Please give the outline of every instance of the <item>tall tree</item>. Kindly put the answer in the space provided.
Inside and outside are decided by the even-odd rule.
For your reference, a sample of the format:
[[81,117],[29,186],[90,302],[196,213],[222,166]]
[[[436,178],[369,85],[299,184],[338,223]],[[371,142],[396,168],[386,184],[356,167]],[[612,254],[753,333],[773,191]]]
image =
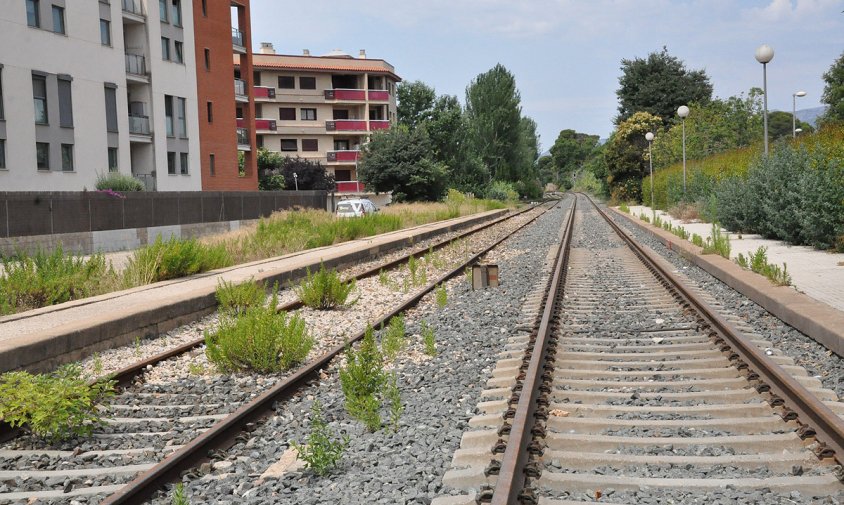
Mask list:
[[415,128],[424,122],[430,119],[436,98],[436,94],[434,89],[421,81],[401,82],[397,87],[397,116],[398,124],[406,126],[410,128]]
[[466,112],[472,146],[482,161],[490,170],[492,177],[499,180],[518,181],[522,175],[519,170],[525,166],[524,155],[526,151],[520,144],[524,142],[525,138],[521,117],[520,95],[516,87],[515,78],[504,66],[497,64],[494,68],[476,77],[466,89]]
[[694,103],[706,103],[711,99],[713,88],[704,70],[687,70],[683,62],[669,53],[664,46],[661,52],[650,53],[647,58],[623,59],[621,63],[622,74],[619,80],[620,88],[616,91],[619,100],[618,115],[615,119],[616,124],[620,124],[637,112],[646,112],[663,118],[663,124],[668,125],[675,116],[677,107]]
[[565,129],[560,132],[550,151],[556,174],[555,182],[562,187],[569,188],[572,183],[572,176],[594,153],[598,145],[599,136],[579,133],[571,129]]
[[433,150],[434,160],[447,167],[448,181],[450,186],[465,192],[481,193],[488,179],[488,171],[481,160],[470,148],[467,121],[462,108],[457,98],[449,95],[442,95],[437,98],[430,113],[430,118],[422,124],[430,137]]
[[829,106],[827,110],[821,118],[823,123],[844,123],[844,52],[831,66],[827,72],[823,74],[823,78],[825,85],[823,93],[821,98],[821,102]]
[[604,159],[608,173],[607,180],[612,195],[617,201],[634,200],[641,200],[641,181],[649,172],[649,166],[647,156],[647,142],[644,135],[648,132],[652,132],[659,136],[659,131],[662,124],[662,119],[647,112],[637,112],[618,126],[605,148]]

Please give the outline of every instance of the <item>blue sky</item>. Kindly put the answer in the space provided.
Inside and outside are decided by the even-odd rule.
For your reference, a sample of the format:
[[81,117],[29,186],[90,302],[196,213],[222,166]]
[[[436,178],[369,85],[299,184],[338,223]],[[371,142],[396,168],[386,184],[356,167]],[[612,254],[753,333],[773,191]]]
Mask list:
[[681,58],[690,69],[706,69],[717,96],[726,97],[762,86],[762,67],[753,57],[756,47],[766,42],[775,49],[775,57],[768,66],[769,108],[791,111],[793,91],[804,90],[809,94],[798,100],[798,109],[818,106],[823,87],[821,76],[844,50],[844,0],[358,0],[347,2],[320,0],[252,0],[253,43],[271,41],[279,53],[300,55],[303,48],[318,56],[337,48],[354,55],[365,48],[369,57],[388,60],[404,80],[421,80],[434,87],[438,93],[456,95],[463,102],[466,86],[472,78],[500,62],[514,73],[521,93],[523,113],[537,120],[543,149],[549,149],[560,130],[568,128],[605,137],[612,131],[621,58],[643,57],[666,46],[671,55]]

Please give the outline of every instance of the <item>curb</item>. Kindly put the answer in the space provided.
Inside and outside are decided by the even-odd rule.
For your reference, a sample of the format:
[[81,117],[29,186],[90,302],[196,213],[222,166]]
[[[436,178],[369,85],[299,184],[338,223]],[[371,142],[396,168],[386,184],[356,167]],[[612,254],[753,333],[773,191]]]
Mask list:
[[701,248],[662,229],[640,221],[615,209],[607,207],[614,215],[622,217],[642,231],[646,232],[663,242],[668,249],[676,252],[691,262],[750,299],[789,325],[808,336],[839,356],[844,356],[844,313],[787,286],[774,286],[767,278],[755,273],[741,268],[733,262],[718,255],[703,255]]

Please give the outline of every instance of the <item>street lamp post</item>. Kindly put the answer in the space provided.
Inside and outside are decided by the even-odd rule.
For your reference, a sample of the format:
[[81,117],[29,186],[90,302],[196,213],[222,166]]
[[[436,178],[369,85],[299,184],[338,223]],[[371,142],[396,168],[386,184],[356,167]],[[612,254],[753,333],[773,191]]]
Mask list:
[[648,142],[649,165],[650,177],[651,203],[652,211],[655,212],[654,189],[653,170],[651,145],[655,135],[651,132],[647,132],[645,137]]
[[793,138],[796,138],[797,131],[796,122],[796,97],[802,97],[806,96],[806,92],[801,90],[797,92],[793,93],[793,112],[792,116],[793,122],[792,128],[793,134]]
[[685,122],[685,118],[689,115],[690,111],[688,107],[682,104],[677,110],[677,115],[681,118],[682,122],[682,147],[683,169],[683,196],[685,201],[687,185],[686,164],[686,143]]
[[767,157],[769,151],[768,146],[768,109],[767,102],[768,102],[766,66],[774,58],[774,51],[768,44],[764,44],[756,49],[755,56],[756,60],[763,65],[763,103],[764,113],[763,117],[764,133],[764,152]]
[[295,190],[298,191],[298,174],[294,172],[293,175],[295,187]]

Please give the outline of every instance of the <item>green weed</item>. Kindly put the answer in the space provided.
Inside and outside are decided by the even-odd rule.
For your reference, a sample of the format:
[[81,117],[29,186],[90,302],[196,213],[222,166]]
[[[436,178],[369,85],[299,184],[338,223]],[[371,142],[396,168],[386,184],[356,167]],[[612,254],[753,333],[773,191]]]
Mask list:
[[155,282],[183,277],[228,266],[234,263],[232,256],[222,244],[216,245],[205,245],[194,239],[184,240],[172,237],[165,242],[159,235],[154,243],[135,251],[128,263],[123,273],[123,282],[126,287],[140,286]]
[[380,405],[379,394],[387,381],[384,371],[384,359],[375,342],[373,331],[372,327],[367,327],[365,335],[357,349],[349,347],[346,353],[346,365],[340,369],[340,380],[347,412],[354,418],[362,421],[370,432],[374,432],[381,428]]
[[180,482],[174,487],[171,498],[171,505],[189,505],[190,503],[184,488],[184,485]]
[[378,277],[379,281],[379,284],[383,286],[388,286],[390,282],[388,274],[382,269],[381,270],[380,268]]
[[619,206],[619,210],[622,212],[630,214],[630,209],[628,205],[626,203],[622,202]]
[[423,320],[420,325],[420,330],[425,350],[425,354],[431,356],[435,356],[437,353],[435,339],[435,335],[433,329],[429,326],[427,322]]
[[448,296],[446,288],[444,284],[440,284],[435,290],[436,303],[439,308],[443,308],[447,305],[448,301]]
[[390,319],[387,327],[383,332],[381,340],[381,346],[383,354],[388,361],[393,361],[404,348],[406,344],[406,331],[403,315],[398,315]]
[[702,248],[704,245],[704,241],[702,237],[700,235],[696,234],[692,234],[691,241],[693,244],[697,246]]
[[306,468],[310,469],[316,474],[321,476],[327,474],[329,470],[337,465],[349,443],[348,434],[340,439],[334,439],[323,416],[322,406],[319,400],[315,400],[312,409],[311,429],[303,446],[291,440],[290,444],[298,453],[297,458],[304,461]]
[[722,233],[721,228],[717,224],[713,223],[712,226],[711,236],[705,240],[702,254],[717,254],[725,258],[729,259],[730,255],[731,247],[728,234]]
[[741,267],[763,275],[776,285],[784,286],[791,285],[792,280],[787,271],[787,264],[783,262],[783,267],[768,263],[767,256],[767,248],[761,245],[755,252],[751,253],[746,257],[740,252],[735,261]]
[[318,272],[312,274],[308,268],[306,278],[295,290],[301,301],[309,307],[321,310],[327,310],[349,306],[356,303],[357,299],[349,301],[349,296],[356,286],[355,279],[345,282],[335,270],[327,270],[322,263]]
[[266,293],[263,284],[254,281],[254,278],[240,283],[228,282],[224,280],[219,281],[216,290],[215,296],[221,311],[227,312],[240,313],[251,307],[259,306],[263,305],[266,299]]
[[396,373],[392,373],[387,381],[384,393],[384,397],[389,406],[390,418],[390,425],[392,426],[394,433],[398,431],[400,417],[404,410],[404,406],[402,403],[400,390],[397,385],[397,377]]

